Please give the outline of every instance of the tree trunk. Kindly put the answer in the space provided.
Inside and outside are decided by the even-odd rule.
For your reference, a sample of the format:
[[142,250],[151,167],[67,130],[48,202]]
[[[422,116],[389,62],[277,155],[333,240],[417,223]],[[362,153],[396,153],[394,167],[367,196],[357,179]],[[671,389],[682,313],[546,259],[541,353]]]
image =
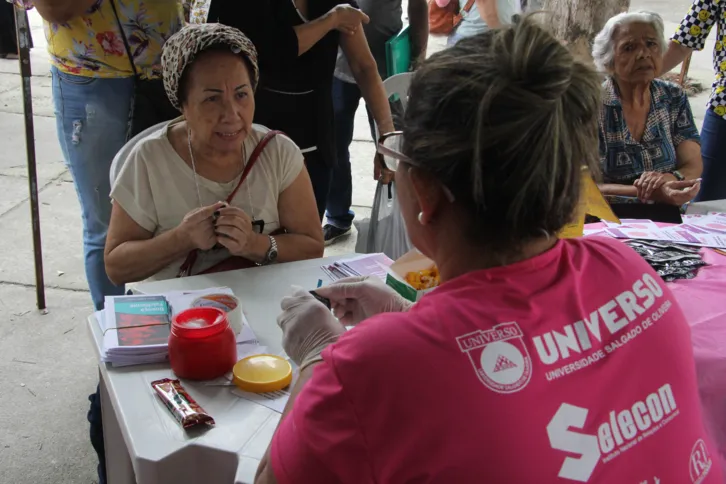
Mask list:
[[617,14],[628,10],[631,0],[544,0],[542,9],[552,15],[551,22],[554,34],[568,45],[574,54],[584,59],[592,60],[591,53],[592,42],[597,33],[603,28],[608,19]]

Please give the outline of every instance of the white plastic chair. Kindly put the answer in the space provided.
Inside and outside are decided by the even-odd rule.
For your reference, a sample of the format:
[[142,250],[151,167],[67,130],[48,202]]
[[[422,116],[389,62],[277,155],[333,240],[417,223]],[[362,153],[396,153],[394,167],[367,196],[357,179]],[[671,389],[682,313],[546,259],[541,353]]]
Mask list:
[[396,93],[400,99],[405,110],[408,100],[408,93],[413,73],[411,72],[406,72],[392,76],[383,81],[383,85],[389,98]]
[[150,127],[139,133],[126,143],[116,154],[112,162],[109,175],[111,188],[113,188],[115,180],[121,171],[128,157],[135,146],[144,138],[163,127],[169,121],[166,121]]
[[[405,111],[408,100],[408,93],[413,73],[407,72],[392,76],[383,81],[383,85],[389,100],[393,95],[397,95],[401,102],[403,108]],[[376,139],[380,138],[381,134],[376,123],[375,127],[376,135]]]

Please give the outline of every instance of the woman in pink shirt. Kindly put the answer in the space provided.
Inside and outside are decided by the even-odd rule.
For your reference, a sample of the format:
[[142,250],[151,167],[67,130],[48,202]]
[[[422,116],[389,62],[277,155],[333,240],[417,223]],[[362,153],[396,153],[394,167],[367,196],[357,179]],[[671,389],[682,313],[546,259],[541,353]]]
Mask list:
[[413,78],[403,133],[388,134],[380,147],[396,177],[402,211],[412,244],[437,263],[443,283],[413,306],[382,284],[369,280],[344,281],[318,290],[332,301],[337,318],[307,292],[300,290],[282,301],[281,325],[286,352],[300,365],[301,375],[258,473],[258,483],[579,483],[722,483],[722,477],[714,447],[703,427],[688,326],[668,287],[637,254],[616,240],[600,238],[559,240],[556,235],[573,216],[579,197],[582,166],[598,170],[597,122],[600,81],[594,70],[574,60],[567,49],[529,17],[517,25],[466,38],[424,62]]

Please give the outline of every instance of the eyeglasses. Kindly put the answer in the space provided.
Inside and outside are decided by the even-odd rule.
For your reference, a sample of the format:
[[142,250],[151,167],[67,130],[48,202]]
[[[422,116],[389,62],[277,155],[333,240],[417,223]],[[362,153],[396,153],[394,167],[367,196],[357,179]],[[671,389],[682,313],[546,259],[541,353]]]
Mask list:
[[[397,171],[399,162],[403,162],[420,169],[425,170],[424,168],[402,152],[403,140],[403,131],[393,131],[382,135],[379,140],[377,147],[377,152],[381,154],[384,162],[385,168],[392,171]],[[446,184],[442,182],[442,188],[449,202],[454,202],[455,198],[452,192]]]
[[381,154],[386,168],[392,171],[396,171],[400,160],[401,161],[417,166],[411,159],[402,153],[403,137],[403,131],[394,131],[392,132],[386,133],[381,136],[377,148],[377,152]]

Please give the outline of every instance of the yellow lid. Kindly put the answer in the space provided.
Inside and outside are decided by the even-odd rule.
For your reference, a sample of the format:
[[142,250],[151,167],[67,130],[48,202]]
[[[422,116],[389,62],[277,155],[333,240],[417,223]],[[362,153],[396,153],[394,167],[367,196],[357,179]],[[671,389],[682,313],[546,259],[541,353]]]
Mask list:
[[275,355],[264,354],[262,355],[255,355],[244,358],[236,363],[233,369],[233,381],[241,390],[258,393],[271,392],[280,390],[288,386],[292,380],[292,368],[289,362],[285,359]]

